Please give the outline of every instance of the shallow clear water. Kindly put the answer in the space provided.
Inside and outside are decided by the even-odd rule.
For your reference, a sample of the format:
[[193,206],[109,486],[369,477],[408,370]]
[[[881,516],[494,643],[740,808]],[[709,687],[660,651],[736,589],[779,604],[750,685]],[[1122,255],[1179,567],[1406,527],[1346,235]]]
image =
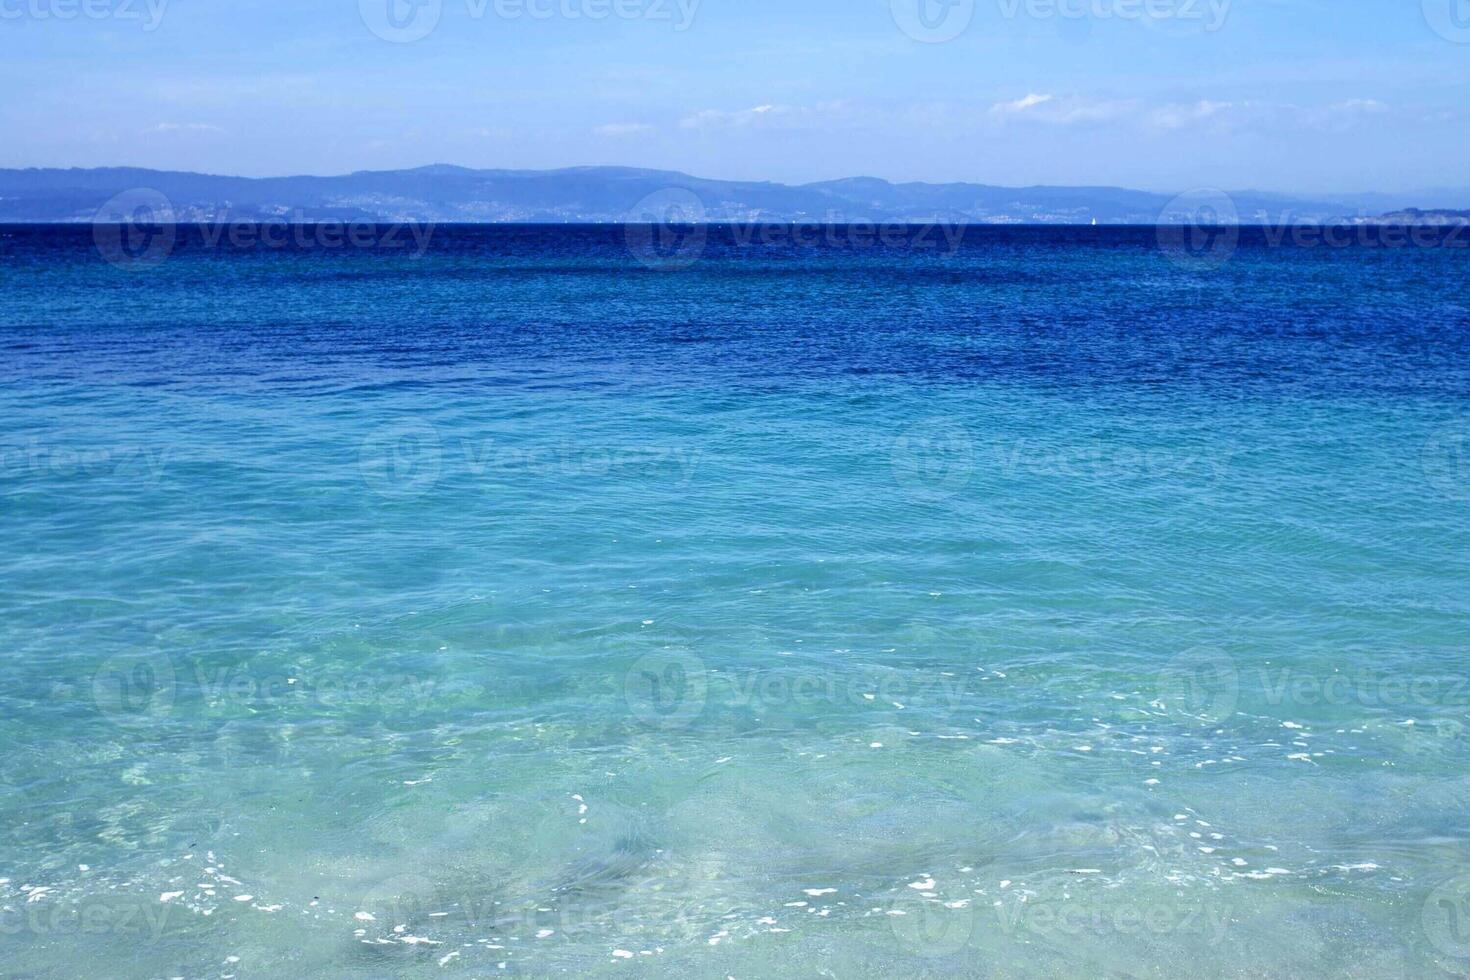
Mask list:
[[1148,230],[976,230],[956,249],[745,246],[716,234],[691,267],[656,271],[634,261],[617,229],[440,229],[422,257],[364,249],[214,249],[186,238],[156,269],[104,263],[88,230],[0,229],[0,745],[0,940],[7,976],[234,977],[601,976],[766,977],[1427,976],[1470,970],[1470,617],[1470,252],[1445,248],[1273,248],[1248,236],[1224,266],[1175,262]]

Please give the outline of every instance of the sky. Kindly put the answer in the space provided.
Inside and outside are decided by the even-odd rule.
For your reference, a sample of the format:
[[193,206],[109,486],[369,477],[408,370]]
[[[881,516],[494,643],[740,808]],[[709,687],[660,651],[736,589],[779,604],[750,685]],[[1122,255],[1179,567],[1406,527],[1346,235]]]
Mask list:
[[323,174],[447,163],[476,167],[541,169],[609,164],[676,170],[714,178],[803,182],[861,175],[906,180],[1125,186],[1165,192],[1204,186],[1297,193],[1397,192],[1470,185],[1470,0],[236,0],[0,0],[0,167],[124,165],[245,175]]

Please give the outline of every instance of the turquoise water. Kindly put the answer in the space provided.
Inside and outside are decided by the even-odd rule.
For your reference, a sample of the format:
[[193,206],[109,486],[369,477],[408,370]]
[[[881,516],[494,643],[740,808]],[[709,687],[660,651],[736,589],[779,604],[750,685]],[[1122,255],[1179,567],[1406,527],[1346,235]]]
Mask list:
[[1465,251],[1243,247],[1220,269],[1171,262],[1145,231],[988,231],[951,253],[711,246],[689,269],[644,269],[613,230],[441,230],[427,255],[180,248],[156,269],[121,269],[100,260],[88,232],[8,230],[0,241],[0,650],[1,973],[22,977],[1098,977],[1423,977],[1470,971],[1470,597],[1469,294]]

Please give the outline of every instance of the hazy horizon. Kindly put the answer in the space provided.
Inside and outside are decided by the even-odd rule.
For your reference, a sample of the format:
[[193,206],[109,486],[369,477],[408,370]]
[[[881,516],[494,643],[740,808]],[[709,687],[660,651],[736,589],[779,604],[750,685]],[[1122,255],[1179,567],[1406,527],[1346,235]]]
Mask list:
[[[717,173],[692,172],[628,163],[597,163],[542,167],[469,166],[451,161],[434,161],[389,168],[361,167],[335,171],[284,171],[254,174],[236,172],[195,170],[174,166],[143,166],[130,164],[64,165],[35,165],[4,167],[0,170],[95,170],[136,169],[167,173],[189,173],[218,178],[259,180],[331,178],[378,172],[405,172],[445,167],[475,171],[538,172],[550,173],[581,170],[626,170],[676,173],[699,180],[752,183],[771,183],[794,187],[831,181],[877,179],[893,184],[987,184],[991,182],[972,180],[943,181],[922,179],[901,180],[875,173],[850,173],[809,181],[786,181],[769,178],[727,176]],[[1378,195],[1397,196],[1446,192],[1470,195],[1470,179],[1461,183],[1435,187],[1412,187],[1398,191],[1371,187],[1349,187],[1307,192],[1285,188],[1249,186],[1219,188],[1226,191],[1304,198],[1318,196],[1324,199]],[[1106,188],[1160,194],[1182,193],[1193,188],[1134,186],[1083,181],[1075,184],[990,184],[996,187],[1018,188],[1054,186]],[[1436,201],[1427,201],[1425,206],[1436,207]]]
[[858,5],[819,0],[797,6],[720,0],[358,0],[309,7],[269,0],[251,9],[203,8],[152,0],[11,0],[0,11],[7,54],[0,76],[13,96],[0,106],[0,167],[130,166],[255,177],[404,169],[440,160],[471,168],[536,169],[614,165],[678,171],[716,179],[807,183],[864,174],[899,182],[1114,186],[1162,192],[1192,187],[1251,188],[1281,194],[1407,193],[1464,185],[1460,162],[1470,134],[1470,32],[1450,0],[1424,0],[1389,10],[1296,0],[874,0]]

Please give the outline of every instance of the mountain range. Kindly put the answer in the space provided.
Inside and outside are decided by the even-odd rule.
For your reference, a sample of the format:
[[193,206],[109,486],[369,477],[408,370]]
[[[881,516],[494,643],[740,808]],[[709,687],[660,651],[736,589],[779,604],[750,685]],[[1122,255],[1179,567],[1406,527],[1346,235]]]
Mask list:
[[971,183],[895,183],[867,176],[796,185],[704,179],[676,172],[618,167],[584,167],[539,171],[466,168],[442,164],[404,170],[359,172],[344,175],[250,178],[131,168],[59,169],[0,169],[0,222],[88,222],[116,212],[118,195],[129,212],[137,200],[172,214],[172,220],[206,222],[224,220],[594,223],[652,220],[672,214],[686,220],[795,222],[900,221],[928,222],[1153,224],[1190,220],[1202,210],[1228,224],[1232,216],[1244,223],[1350,220],[1423,206],[1434,210],[1470,206],[1470,190],[1436,191],[1435,197],[1371,194],[1315,199],[1252,191],[1196,191],[1180,196],[1102,186],[1004,187]]

